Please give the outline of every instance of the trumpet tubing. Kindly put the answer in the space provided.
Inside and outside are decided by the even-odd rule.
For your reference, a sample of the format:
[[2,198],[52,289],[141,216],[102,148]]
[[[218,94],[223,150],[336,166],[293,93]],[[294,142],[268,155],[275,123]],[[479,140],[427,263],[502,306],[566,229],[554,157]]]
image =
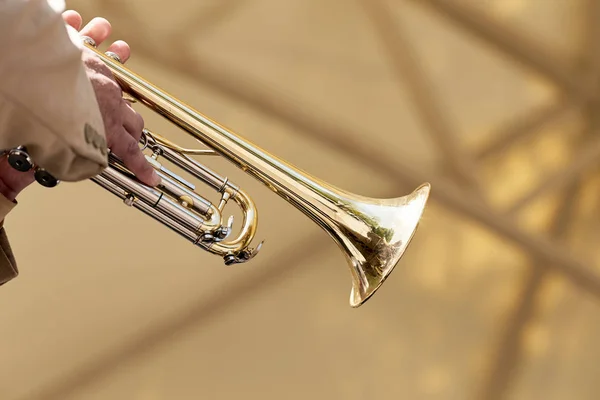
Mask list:
[[[163,181],[156,187],[149,187],[141,183],[114,154],[109,153],[109,167],[91,180],[123,201],[166,226],[201,248],[222,258],[227,265],[246,262],[255,257],[263,243],[251,248],[258,224],[257,208],[250,196],[228,179],[212,171],[192,157],[217,155],[223,157],[270,189],[321,227],[333,240],[342,252],[348,264],[351,280],[350,306],[355,308],[365,303],[385,281],[400,259],[411,241],[420,221],[429,196],[430,185],[426,182],[404,197],[385,199],[369,198],[344,191],[318,179],[261,149],[150,83],[123,66],[116,57],[99,52],[91,39],[84,38],[85,46],[96,53],[110,69],[124,94],[162,116],[205,145],[207,149],[186,149],[145,128],[141,140],[144,151],[152,153],[147,157]],[[51,187],[58,183],[50,174],[34,165],[23,146],[8,152],[9,162],[18,169],[36,168],[36,178],[42,185]],[[181,169],[221,194],[220,202],[215,205],[197,193],[196,186],[164,166],[164,160]],[[232,201],[241,209],[243,215],[238,234],[233,234],[233,218],[223,218],[225,206]]]

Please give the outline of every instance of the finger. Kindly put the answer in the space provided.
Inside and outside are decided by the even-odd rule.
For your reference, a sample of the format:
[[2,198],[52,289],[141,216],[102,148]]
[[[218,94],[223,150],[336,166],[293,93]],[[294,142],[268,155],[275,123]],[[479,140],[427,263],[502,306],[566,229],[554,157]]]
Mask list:
[[83,22],[81,15],[77,12],[73,10],[68,10],[62,13],[63,20],[66,22],[65,23],[69,25],[78,31],[80,30]]
[[131,52],[130,47],[127,43],[121,40],[117,40],[119,41],[115,41],[112,45],[108,47],[107,51],[113,52],[113,53],[117,54],[120,59],[121,63],[125,63],[130,57]]
[[111,150],[117,156],[122,159],[125,165],[139,180],[148,185],[154,187],[160,183],[160,179],[153,168],[146,159],[139,146],[137,141],[131,136],[123,128],[122,133],[116,139],[112,145]]
[[108,20],[100,17],[95,17],[85,26],[81,29],[80,34],[83,36],[87,36],[94,40],[97,46],[100,46],[110,35],[112,31],[112,27]]
[[138,143],[142,135],[142,132],[144,128],[144,120],[142,116],[134,110],[132,106],[127,102],[124,101],[122,106],[124,110],[123,113],[123,125],[129,134],[130,134]]

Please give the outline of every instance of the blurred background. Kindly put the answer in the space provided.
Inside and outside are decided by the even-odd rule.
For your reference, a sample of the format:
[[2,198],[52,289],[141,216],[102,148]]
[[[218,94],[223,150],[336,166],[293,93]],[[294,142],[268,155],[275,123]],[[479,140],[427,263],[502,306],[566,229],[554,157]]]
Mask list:
[[[381,290],[360,309],[349,308],[350,276],[343,256],[328,236],[305,216],[226,161],[212,157],[201,160],[248,191],[258,204],[260,220],[257,238],[266,240],[260,255],[250,263],[229,268],[92,183],[62,184],[52,191],[34,185],[24,193],[5,224],[22,274],[0,290],[0,396],[1,400],[326,399],[427,399],[454,400],[597,399],[600,388],[600,327],[599,212],[600,201],[598,92],[600,72],[600,2],[593,0],[237,0],[71,0],[66,5],[81,12],[86,22],[99,15],[112,21],[112,40],[124,39],[132,46],[130,69],[267,150],[336,186],[371,197],[393,197],[407,194],[424,181],[432,182],[432,197],[412,246]],[[139,106],[148,127],[188,147],[195,143],[159,116]],[[200,185],[208,199],[217,195]]]

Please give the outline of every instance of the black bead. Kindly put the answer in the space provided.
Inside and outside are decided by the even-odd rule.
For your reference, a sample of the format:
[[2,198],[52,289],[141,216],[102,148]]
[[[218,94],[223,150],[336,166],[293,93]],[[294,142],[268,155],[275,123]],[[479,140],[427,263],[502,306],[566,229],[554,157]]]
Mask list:
[[56,186],[57,185],[59,181],[55,178],[49,173],[45,170],[40,168],[35,171],[35,178],[37,182],[41,185],[45,187],[51,188]]

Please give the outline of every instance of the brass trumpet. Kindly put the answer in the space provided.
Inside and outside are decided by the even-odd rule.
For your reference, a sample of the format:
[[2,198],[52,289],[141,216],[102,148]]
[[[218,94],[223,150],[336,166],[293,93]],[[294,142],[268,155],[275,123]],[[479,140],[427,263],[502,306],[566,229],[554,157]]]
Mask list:
[[[385,199],[370,198],[349,193],[319,180],[266,152],[151,84],[125,67],[115,55],[99,52],[91,38],[83,38],[84,44],[106,63],[126,96],[150,108],[204,144],[208,149],[186,149],[147,129],[143,131],[141,143],[148,159],[163,180],[155,189],[142,184],[115,155],[109,152],[109,166],[100,175],[90,178],[93,182],[122,199],[126,205],[134,207],[168,227],[201,248],[222,258],[227,265],[246,262],[255,257],[263,244],[250,248],[256,232],[258,219],[256,206],[248,194],[226,178],[208,169],[191,157],[201,155],[220,155],[265,185],[324,229],[343,252],[349,266],[351,278],[350,306],[356,308],[366,302],[388,277],[406,250],[417,228],[429,196],[430,185],[426,182],[404,197]],[[59,182],[41,168],[34,167],[24,147],[9,151],[9,162],[17,169],[35,168],[37,182],[48,187],[54,186]],[[161,160],[165,160],[190,174],[219,193],[222,197],[217,205],[196,193],[194,185],[163,166]],[[224,208],[229,201],[236,203],[242,210],[243,219],[238,233],[232,237],[233,218],[225,220],[223,216]]]

